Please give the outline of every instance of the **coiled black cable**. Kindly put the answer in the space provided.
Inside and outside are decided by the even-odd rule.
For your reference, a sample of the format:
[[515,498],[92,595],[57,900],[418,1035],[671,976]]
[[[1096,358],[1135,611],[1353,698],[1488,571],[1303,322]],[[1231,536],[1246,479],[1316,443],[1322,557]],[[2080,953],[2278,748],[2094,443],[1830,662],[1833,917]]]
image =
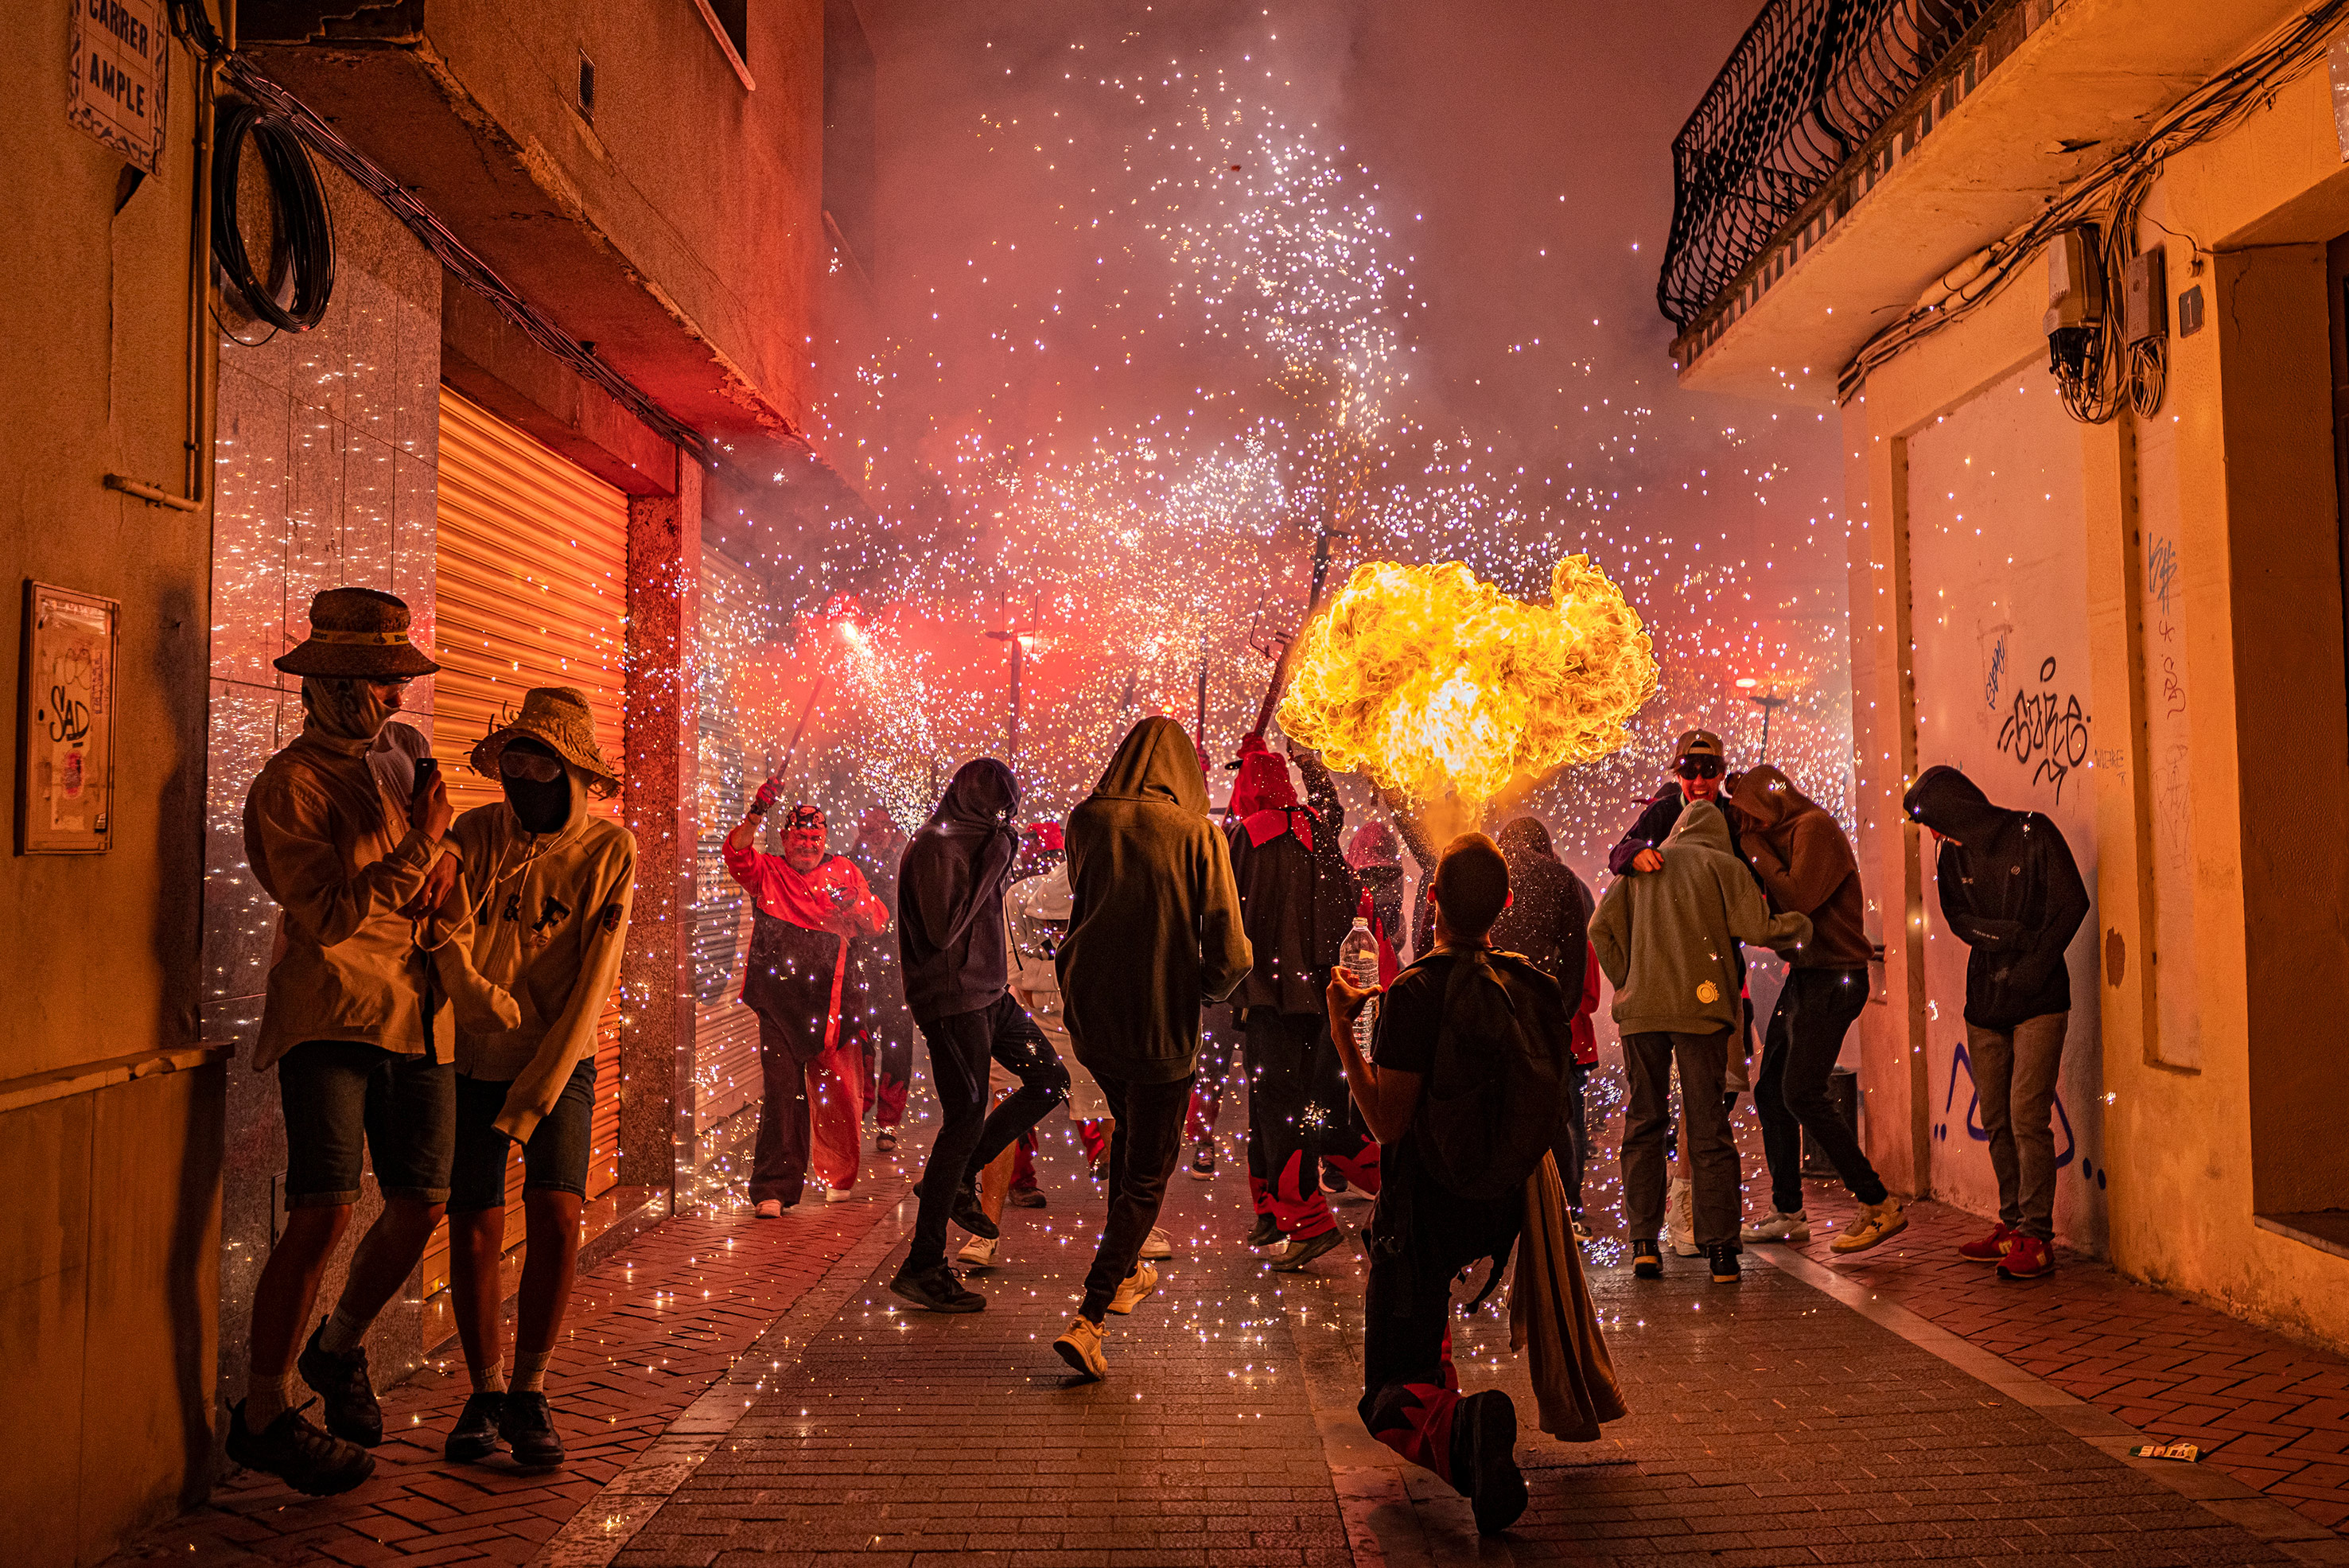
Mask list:
[[[214,134],[212,252],[228,286],[239,296],[244,314],[288,331],[305,331],[316,327],[326,314],[335,282],[335,245],[331,218],[322,187],[305,147],[286,120],[247,100],[222,103]],[[247,140],[257,145],[266,174],[276,220],[267,285],[256,277],[238,218],[239,171]],[[279,303],[290,271],[291,300]]]

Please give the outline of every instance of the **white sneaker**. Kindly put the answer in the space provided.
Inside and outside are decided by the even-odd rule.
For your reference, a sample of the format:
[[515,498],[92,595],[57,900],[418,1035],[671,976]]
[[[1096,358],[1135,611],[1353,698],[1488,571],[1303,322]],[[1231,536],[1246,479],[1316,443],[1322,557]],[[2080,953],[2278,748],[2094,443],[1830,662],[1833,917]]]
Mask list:
[[1129,1314],[1143,1300],[1155,1291],[1159,1282],[1157,1272],[1149,1263],[1142,1262],[1120,1284],[1108,1305],[1108,1312]]
[[772,1199],[758,1202],[753,1209],[755,1217],[762,1219],[775,1219],[782,1216],[783,1207],[780,1200]]
[[1669,1184],[1667,1202],[1667,1229],[1674,1252],[1682,1257],[1695,1257],[1701,1253],[1694,1234],[1692,1183],[1686,1179],[1673,1178]]
[[993,1269],[999,1241],[973,1236],[957,1252],[957,1261],[965,1266],[977,1269]]
[[1144,1261],[1171,1259],[1174,1254],[1171,1240],[1163,1230],[1154,1227],[1139,1251],[1138,1258]]
[[1809,1241],[1811,1232],[1806,1211],[1799,1210],[1792,1212],[1775,1211],[1761,1222],[1743,1227],[1740,1240],[1746,1244],[1773,1241],[1796,1243]]
[[825,1203],[837,1203],[851,1200],[854,1195],[852,1188],[827,1189],[825,1195]]

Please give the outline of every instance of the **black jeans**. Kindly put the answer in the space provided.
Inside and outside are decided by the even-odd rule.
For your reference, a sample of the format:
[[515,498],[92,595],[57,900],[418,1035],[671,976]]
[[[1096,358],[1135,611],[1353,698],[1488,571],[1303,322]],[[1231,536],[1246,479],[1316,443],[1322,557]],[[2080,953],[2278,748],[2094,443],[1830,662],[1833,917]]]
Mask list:
[[1141,1250],[1160,1213],[1167,1183],[1179,1158],[1194,1078],[1190,1075],[1166,1083],[1143,1083],[1094,1074],[1116,1123],[1109,1148],[1106,1221],[1096,1256],[1086,1277],[1081,1314],[1095,1324],[1101,1324],[1118,1285],[1134,1270]]
[[1591,1140],[1588,1119],[1587,1085],[1594,1066],[1578,1062],[1570,1064],[1561,1085],[1564,1107],[1553,1148],[1569,1207],[1574,1214],[1580,1215],[1584,1208],[1583,1189]]
[[[918,1214],[905,1269],[916,1272],[944,1262],[948,1219],[955,1194],[982,1168],[1068,1097],[1070,1080],[1067,1069],[1030,1015],[1007,992],[986,1008],[919,1023],[931,1057],[933,1083],[941,1105],[941,1121],[920,1182]],[[1021,1079],[1021,1087],[988,1113],[989,1057]]]
[[1774,1205],[1780,1212],[1792,1213],[1804,1208],[1800,1165],[1802,1134],[1807,1131],[1856,1198],[1865,1205],[1882,1202],[1888,1191],[1833,1103],[1827,1087],[1848,1027],[1859,1015],[1869,995],[1866,969],[1795,969],[1789,971],[1769,1026],[1754,1096],[1763,1127],[1764,1148],[1771,1178]]

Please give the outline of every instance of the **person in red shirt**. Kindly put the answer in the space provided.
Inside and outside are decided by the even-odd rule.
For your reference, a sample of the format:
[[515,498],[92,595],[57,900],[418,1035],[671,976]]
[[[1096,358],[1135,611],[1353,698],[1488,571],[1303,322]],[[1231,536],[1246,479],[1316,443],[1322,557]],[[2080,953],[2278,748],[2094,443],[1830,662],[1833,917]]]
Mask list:
[[854,1182],[860,1148],[862,1111],[854,1052],[859,1002],[850,980],[849,944],[889,929],[889,910],[874,894],[854,861],[827,852],[823,814],[812,805],[795,805],[783,826],[780,857],[756,849],[756,830],[779,794],[780,781],[770,778],[722,846],[725,868],[754,900],[754,929],[741,998],[759,1015],[763,1094],[750,1190],[758,1216],[774,1219],[800,1200],[812,1155],[832,1199],[844,1197]]

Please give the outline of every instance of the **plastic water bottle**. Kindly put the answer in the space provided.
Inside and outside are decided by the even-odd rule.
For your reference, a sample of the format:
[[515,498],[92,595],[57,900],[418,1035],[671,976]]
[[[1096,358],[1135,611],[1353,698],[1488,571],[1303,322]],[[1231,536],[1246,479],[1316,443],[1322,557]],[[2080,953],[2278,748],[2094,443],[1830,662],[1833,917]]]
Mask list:
[[[1357,986],[1376,988],[1381,979],[1379,945],[1367,919],[1358,915],[1340,948],[1340,961]],[[1353,1026],[1357,1046],[1367,1054],[1370,1048],[1380,1000],[1373,997],[1359,1013]]]

